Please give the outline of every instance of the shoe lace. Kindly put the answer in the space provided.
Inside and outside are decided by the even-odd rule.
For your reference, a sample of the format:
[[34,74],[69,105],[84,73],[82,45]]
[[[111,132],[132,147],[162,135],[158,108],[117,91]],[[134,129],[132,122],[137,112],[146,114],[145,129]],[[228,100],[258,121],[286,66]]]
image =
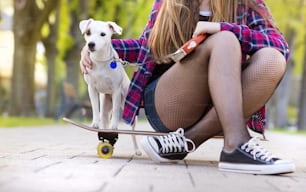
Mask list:
[[253,155],[253,159],[256,160],[258,158],[265,161],[269,161],[273,158],[272,154],[262,147],[259,143],[259,138],[257,137],[251,138],[248,142],[241,146],[241,148],[252,155]]
[[[161,145],[160,152],[166,154],[164,153],[179,152],[183,152],[185,151],[189,153],[189,152],[193,152],[195,149],[195,145],[193,141],[189,139],[187,139],[184,135],[184,129],[180,128],[178,130],[174,132],[171,132],[168,134],[169,135],[156,137],[160,143]],[[189,142],[191,145],[191,149],[189,149],[188,144]]]

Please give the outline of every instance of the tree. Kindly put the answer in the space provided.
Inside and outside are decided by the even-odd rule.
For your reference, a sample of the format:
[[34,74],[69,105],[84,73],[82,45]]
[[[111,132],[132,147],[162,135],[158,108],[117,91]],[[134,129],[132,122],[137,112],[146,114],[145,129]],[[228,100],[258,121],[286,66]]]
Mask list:
[[56,78],[56,69],[57,71],[56,64],[58,52],[57,43],[59,29],[58,29],[60,18],[60,9],[59,11],[60,6],[58,5],[55,10],[55,13],[51,20],[50,18],[42,31],[42,36],[41,40],[45,48],[45,55],[47,63],[47,83],[46,94],[47,92],[46,98],[45,109],[46,109],[45,113],[47,117],[53,117],[55,116],[56,96],[57,93],[56,88],[56,83],[57,85]]
[[[305,0],[293,0],[291,1],[283,0],[282,3],[276,3],[277,0],[266,0],[271,2],[271,7],[278,11],[274,12],[277,17],[277,20],[280,21],[281,27],[285,32],[285,36],[290,46],[291,53],[291,57],[289,61],[286,75],[280,87],[282,93],[278,100],[280,101],[275,104],[276,107],[280,109],[276,114],[277,121],[276,126],[284,128],[287,127],[288,118],[287,117],[287,108],[284,108],[284,103],[288,106],[288,96],[294,92],[299,94],[299,98],[297,102],[296,111],[298,112],[297,119],[297,128],[301,130],[306,128],[306,61],[306,52],[305,48],[306,42],[305,19],[306,11]],[[290,89],[294,86],[290,86],[292,83],[290,76],[295,77],[293,76],[299,77],[300,81],[299,86],[302,89],[294,90]],[[281,109],[280,106],[283,106]],[[274,5],[272,2],[274,1]]]
[[15,42],[14,43],[15,47],[13,59],[13,74],[11,86],[11,99],[10,103],[9,114],[15,116],[25,116],[34,115],[35,111],[34,96],[34,76],[36,53],[36,47],[37,43],[40,39],[42,26],[47,20],[50,14],[55,8],[59,0],[44,0],[38,1],[16,0],[14,2],[14,12],[13,29]]
[[[288,124],[288,109],[290,97],[291,89],[292,78],[293,74],[294,64],[295,61],[293,57],[291,57],[288,62],[287,65],[287,69],[281,82],[280,83],[279,87],[276,89],[274,97],[275,115],[275,126],[279,128],[287,128]],[[286,27],[286,34],[285,38],[286,38],[290,48],[291,52],[291,54],[294,54],[295,45],[296,37],[296,32],[292,27],[288,27],[287,29]]]
[[[300,106],[299,110],[298,121],[297,125],[299,130],[306,130],[306,50],[304,47],[304,65],[302,79],[301,87],[300,100],[299,99]],[[304,45],[306,45],[306,36],[305,34],[304,41]]]
[[79,22],[83,19],[87,18],[88,16],[88,7],[89,1],[85,0],[68,0],[69,5],[70,3],[69,10],[69,19],[70,27],[68,33],[70,37],[69,45],[65,51],[64,62],[65,60],[66,68],[66,81],[72,85],[73,85],[77,93],[78,91],[79,93],[79,87],[80,69],[79,65],[80,57],[80,51],[83,45],[84,41],[79,29]]
[[[305,9],[304,0],[290,0],[292,1],[284,0],[281,1],[277,0],[266,0],[280,29],[288,43],[291,51],[291,56],[288,62],[287,66],[287,70],[285,75],[272,99],[273,107],[275,110],[274,122],[276,127],[283,128],[287,128],[289,120],[288,113],[288,108],[293,107],[297,108],[297,111],[301,111],[306,110],[300,103],[297,106],[290,103],[290,97],[292,100],[292,93],[300,92],[297,90],[293,90],[292,81],[294,77],[298,77],[302,75],[301,71],[301,67],[303,63],[302,57],[303,58],[305,43],[304,37],[305,31],[305,26],[300,24],[306,22],[302,19],[305,14]],[[301,120],[301,117],[297,118]]]

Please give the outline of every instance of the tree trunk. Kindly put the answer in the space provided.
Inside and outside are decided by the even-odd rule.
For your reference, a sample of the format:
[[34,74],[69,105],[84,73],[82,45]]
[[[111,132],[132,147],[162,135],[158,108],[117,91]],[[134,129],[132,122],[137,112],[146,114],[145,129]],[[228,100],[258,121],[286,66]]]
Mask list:
[[44,43],[46,51],[47,69],[47,89],[46,108],[46,116],[49,117],[54,117],[55,113],[56,99],[56,74],[56,59],[58,52],[57,48],[56,47],[56,34],[52,34],[51,37],[48,38],[48,42]]
[[36,42],[31,42],[24,44],[21,42],[22,40],[15,37],[15,46],[18,46],[14,53],[14,62],[13,75],[11,93],[11,97],[12,101],[10,107],[10,115],[16,116],[27,116],[35,114],[34,93],[34,67],[36,51]]
[[[299,130],[306,130],[306,49],[304,49],[304,60],[303,73],[301,85],[300,100],[298,118],[298,123],[297,125]],[[306,36],[305,34],[304,42],[306,43]]]
[[[286,71],[284,76],[279,86],[276,91],[274,96],[275,106],[275,127],[282,128],[287,128],[288,124],[288,105],[290,97],[290,85],[292,81],[292,73],[294,66],[292,57],[291,57],[288,62]],[[291,54],[293,55],[293,51],[295,48],[295,41],[296,33],[293,29],[289,28],[288,29],[287,37],[289,44],[290,46],[291,44],[290,50],[292,50]]]
[[65,60],[66,66],[66,81],[71,84],[72,84],[75,89],[76,93],[79,93],[79,87],[80,69],[79,63],[80,61],[80,51],[81,49],[76,47],[72,47],[66,54]]
[[34,77],[36,54],[36,46],[37,42],[40,38],[40,32],[42,26],[48,18],[50,13],[54,8],[59,0],[54,0],[44,1],[44,9],[40,10],[35,1],[19,0],[14,0],[14,17],[13,24],[14,40],[13,73],[12,81],[11,86],[11,95],[10,99],[9,115],[16,116],[31,116],[35,114],[34,94],[35,90],[34,81]]
[[[306,35],[304,35],[304,59],[303,70],[303,74],[301,84],[300,96],[299,103],[299,107],[298,112],[299,110],[298,116],[298,120],[297,125],[299,130],[306,130],[306,59],[306,51],[305,47],[306,39]],[[304,0],[299,0],[299,8],[303,8],[305,7],[305,3]],[[303,18],[302,13],[300,10],[298,20],[302,23],[303,19],[301,18]]]
[[24,116],[33,115],[35,111],[34,98],[34,70],[36,51],[36,44],[37,40],[34,38],[39,35],[35,30],[35,26],[33,22],[33,16],[29,13],[36,13],[35,6],[29,5],[24,1],[15,2],[14,25],[13,24],[14,38],[14,47],[15,45],[13,60],[13,74],[11,86],[11,92],[9,114],[15,116]]
[[58,26],[60,18],[59,17],[59,6],[56,11],[56,20],[54,24],[49,24],[50,32],[49,36],[47,38],[43,39],[43,43],[46,50],[45,57],[46,55],[47,65],[47,88],[46,109],[46,116],[49,117],[53,117],[55,116],[56,96],[57,94],[56,89],[56,60],[58,53],[57,45],[56,45],[58,37]]
[[293,66],[292,62],[289,62],[287,65],[287,69],[282,81],[277,89],[275,93],[275,127],[282,128],[287,128],[288,124],[288,106],[290,95],[290,85],[292,81],[292,76]]
[[85,0],[80,0],[79,4],[78,5],[78,9],[74,9],[70,11],[71,26],[70,27],[70,35],[75,41],[73,46],[68,50],[67,49],[66,55],[64,59],[66,64],[66,70],[67,76],[66,74],[66,79],[68,83],[72,84],[75,89],[76,93],[79,93],[79,89],[80,69],[79,63],[80,61],[80,52],[84,41],[79,28],[79,24],[80,20],[87,18],[87,13],[85,9],[84,11],[84,7],[88,7],[88,5],[89,1]]

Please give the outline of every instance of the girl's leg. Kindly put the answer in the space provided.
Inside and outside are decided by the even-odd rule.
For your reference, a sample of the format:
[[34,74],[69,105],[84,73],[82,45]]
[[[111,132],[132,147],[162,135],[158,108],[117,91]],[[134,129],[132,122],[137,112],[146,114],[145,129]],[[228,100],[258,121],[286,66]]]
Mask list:
[[[285,59],[281,53],[275,49],[271,48],[265,48],[260,50],[252,56],[249,66],[242,72],[242,85],[243,101],[243,106],[244,116],[246,120],[247,120],[266,103],[273,93],[281,79],[285,71],[286,63]],[[185,133],[186,137],[194,141],[195,145],[198,146],[210,138],[222,131],[222,127],[214,107],[201,120]],[[225,140],[224,149],[231,150],[239,144],[238,142],[235,142],[237,138],[226,137]]]
[[[295,165],[290,161],[275,158],[259,144],[256,138],[251,139],[244,123],[243,117],[248,117],[262,107],[271,96],[283,74],[285,70],[285,59],[279,52],[273,49],[263,49],[259,51],[252,57],[250,66],[241,74],[236,74],[238,69],[234,58],[221,51],[224,55],[213,54],[217,46],[210,47],[209,38],[206,43],[199,47],[194,55],[198,53],[199,58],[209,52],[208,62],[204,56],[200,63],[209,67],[205,74],[189,73],[190,77],[201,75],[209,79],[208,81],[209,88],[200,84],[186,86],[181,80],[172,82],[176,84],[182,83],[184,86],[171,89],[171,84],[167,84],[162,80],[158,86],[160,90],[155,93],[156,108],[158,109],[158,103],[167,97],[159,98],[159,93],[163,91],[169,91],[169,94],[164,94],[164,96],[175,94],[178,88],[193,90],[191,87],[198,89],[200,93],[207,93],[204,97],[208,102],[211,94],[214,107],[207,113],[196,123],[187,130],[185,136],[182,128],[165,136],[152,136],[144,137],[143,142],[144,151],[155,161],[162,162],[177,161],[182,159],[188,154],[190,145],[196,143],[197,146],[213,136],[223,130],[225,138],[224,141],[224,148],[221,154],[218,166],[220,170],[225,171],[258,174],[276,174],[289,173],[295,171]],[[188,119],[193,117],[191,106],[185,99],[186,97],[191,102],[205,104],[204,100],[200,100],[194,101],[193,98],[202,98],[191,95],[191,100],[185,92],[185,97],[179,97],[174,104],[175,117],[179,117],[184,118],[182,111],[186,109],[192,113],[185,113]],[[230,53],[235,54],[235,42],[230,35],[220,32],[220,36],[214,35],[210,40],[214,39],[217,43],[223,37],[228,37],[224,41],[234,46],[230,48],[226,47]],[[215,58],[216,55],[221,56],[228,56],[228,64],[232,64],[233,68],[233,73],[225,74],[229,69],[224,63],[220,67],[219,62],[223,62],[226,59]],[[164,116],[160,116],[163,121],[171,130],[177,129],[169,126],[175,124],[176,118],[167,118],[167,112]],[[187,64],[193,64],[187,61],[197,61],[190,56],[189,59],[177,64],[172,68]],[[161,111],[168,110],[161,105],[159,108],[159,116]],[[240,78],[235,76],[235,74],[242,77],[243,86],[239,82]],[[179,103],[180,99],[185,102],[183,106]],[[171,78],[177,78],[174,73]],[[160,80],[167,76],[165,73]],[[202,107],[209,108],[209,104]],[[222,74],[220,78],[215,76]],[[196,94],[197,90],[191,93]],[[233,85],[226,81],[231,81]]]
[[[175,130],[181,127],[185,128],[191,126],[200,119],[205,118],[203,115],[213,104],[217,112],[224,131],[225,137],[238,137],[239,142],[248,140],[249,136],[245,126],[243,115],[242,102],[241,73],[241,55],[240,44],[234,35],[229,32],[220,32],[207,39],[201,46],[196,49],[195,53],[180,63],[177,63],[164,74],[162,76],[158,82],[155,92],[155,102],[157,112],[164,125],[171,130]],[[191,130],[195,129],[192,126]]]

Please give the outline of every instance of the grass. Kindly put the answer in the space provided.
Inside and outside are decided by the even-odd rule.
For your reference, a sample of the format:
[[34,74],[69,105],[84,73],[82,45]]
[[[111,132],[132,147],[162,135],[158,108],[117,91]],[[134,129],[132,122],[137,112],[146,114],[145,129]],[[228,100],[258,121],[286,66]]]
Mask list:
[[49,118],[28,117],[12,117],[0,116],[0,128],[5,128],[22,127],[38,126],[43,125],[51,125],[60,123],[62,121],[58,121],[58,122],[53,119]]

